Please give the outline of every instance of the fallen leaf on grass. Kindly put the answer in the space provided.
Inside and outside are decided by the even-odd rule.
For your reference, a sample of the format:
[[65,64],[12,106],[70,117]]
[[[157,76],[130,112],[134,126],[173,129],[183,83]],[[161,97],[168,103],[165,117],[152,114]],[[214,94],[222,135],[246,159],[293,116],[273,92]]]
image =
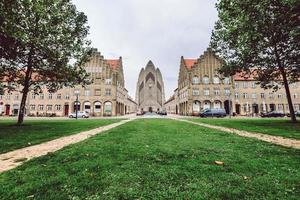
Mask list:
[[225,162],[218,161],[214,161],[214,164],[218,165],[222,165],[223,167],[224,163]]

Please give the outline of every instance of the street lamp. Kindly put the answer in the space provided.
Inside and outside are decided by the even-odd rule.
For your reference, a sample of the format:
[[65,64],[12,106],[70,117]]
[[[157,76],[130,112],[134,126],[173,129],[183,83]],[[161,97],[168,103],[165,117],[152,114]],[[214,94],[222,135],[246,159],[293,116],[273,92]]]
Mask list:
[[79,99],[78,101],[79,95],[79,90],[75,90],[75,92],[74,92],[76,96],[75,107],[76,117],[76,121],[78,118],[78,109]]

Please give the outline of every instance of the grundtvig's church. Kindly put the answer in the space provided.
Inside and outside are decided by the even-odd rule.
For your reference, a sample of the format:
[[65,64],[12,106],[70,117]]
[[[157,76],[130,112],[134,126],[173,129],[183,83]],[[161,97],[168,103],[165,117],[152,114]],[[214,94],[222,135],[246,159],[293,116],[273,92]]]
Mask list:
[[165,96],[164,85],[161,73],[159,69],[155,67],[151,60],[149,61],[145,68],[146,69],[142,68],[140,72],[137,84],[136,91],[136,102],[138,106],[138,110],[140,111],[147,112],[154,112],[161,111],[165,102]]

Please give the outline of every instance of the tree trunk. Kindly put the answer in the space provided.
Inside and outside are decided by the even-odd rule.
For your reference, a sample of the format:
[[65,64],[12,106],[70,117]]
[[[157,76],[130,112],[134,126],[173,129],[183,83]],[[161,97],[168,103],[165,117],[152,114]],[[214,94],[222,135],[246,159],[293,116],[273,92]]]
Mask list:
[[288,102],[290,112],[291,120],[294,124],[295,123],[297,122],[294,110],[292,101],[290,92],[289,85],[287,80],[286,73],[283,67],[279,67],[282,75],[285,89]]
[[18,118],[18,120],[17,125],[21,125],[23,123],[25,111],[26,103],[27,98],[29,90],[29,80],[26,81],[25,79],[24,89],[23,87],[22,94],[23,92],[22,97],[20,107]]
[[30,51],[28,58],[28,66],[26,71],[25,76],[24,86],[22,92],[22,97],[21,101],[20,108],[19,112],[17,125],[19,125],[19,126],[23,123],[25,111],[26,106],[26,102],[29,90],[31,77],[32,73],[32,52]]
[[295,123],[297,122],[295,114],[291,97],[289,86],[287,78],[285,69],[283,64],[281,60],[278,52],[277,47],[278,46],[274,45],[275,53],[276,60],[281,74],[282,76],[285,89],[288,102],[289,108],[291,119],[292,122]]

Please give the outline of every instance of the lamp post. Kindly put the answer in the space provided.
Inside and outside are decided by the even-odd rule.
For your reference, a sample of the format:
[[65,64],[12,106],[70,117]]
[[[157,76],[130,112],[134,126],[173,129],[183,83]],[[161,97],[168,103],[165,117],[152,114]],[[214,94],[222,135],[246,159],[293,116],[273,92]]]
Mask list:
[[79,99],[78,101],[79,95],[79,90],[75,90],[76,99],[75,106],[76,120],[78,119],[78,107]]

